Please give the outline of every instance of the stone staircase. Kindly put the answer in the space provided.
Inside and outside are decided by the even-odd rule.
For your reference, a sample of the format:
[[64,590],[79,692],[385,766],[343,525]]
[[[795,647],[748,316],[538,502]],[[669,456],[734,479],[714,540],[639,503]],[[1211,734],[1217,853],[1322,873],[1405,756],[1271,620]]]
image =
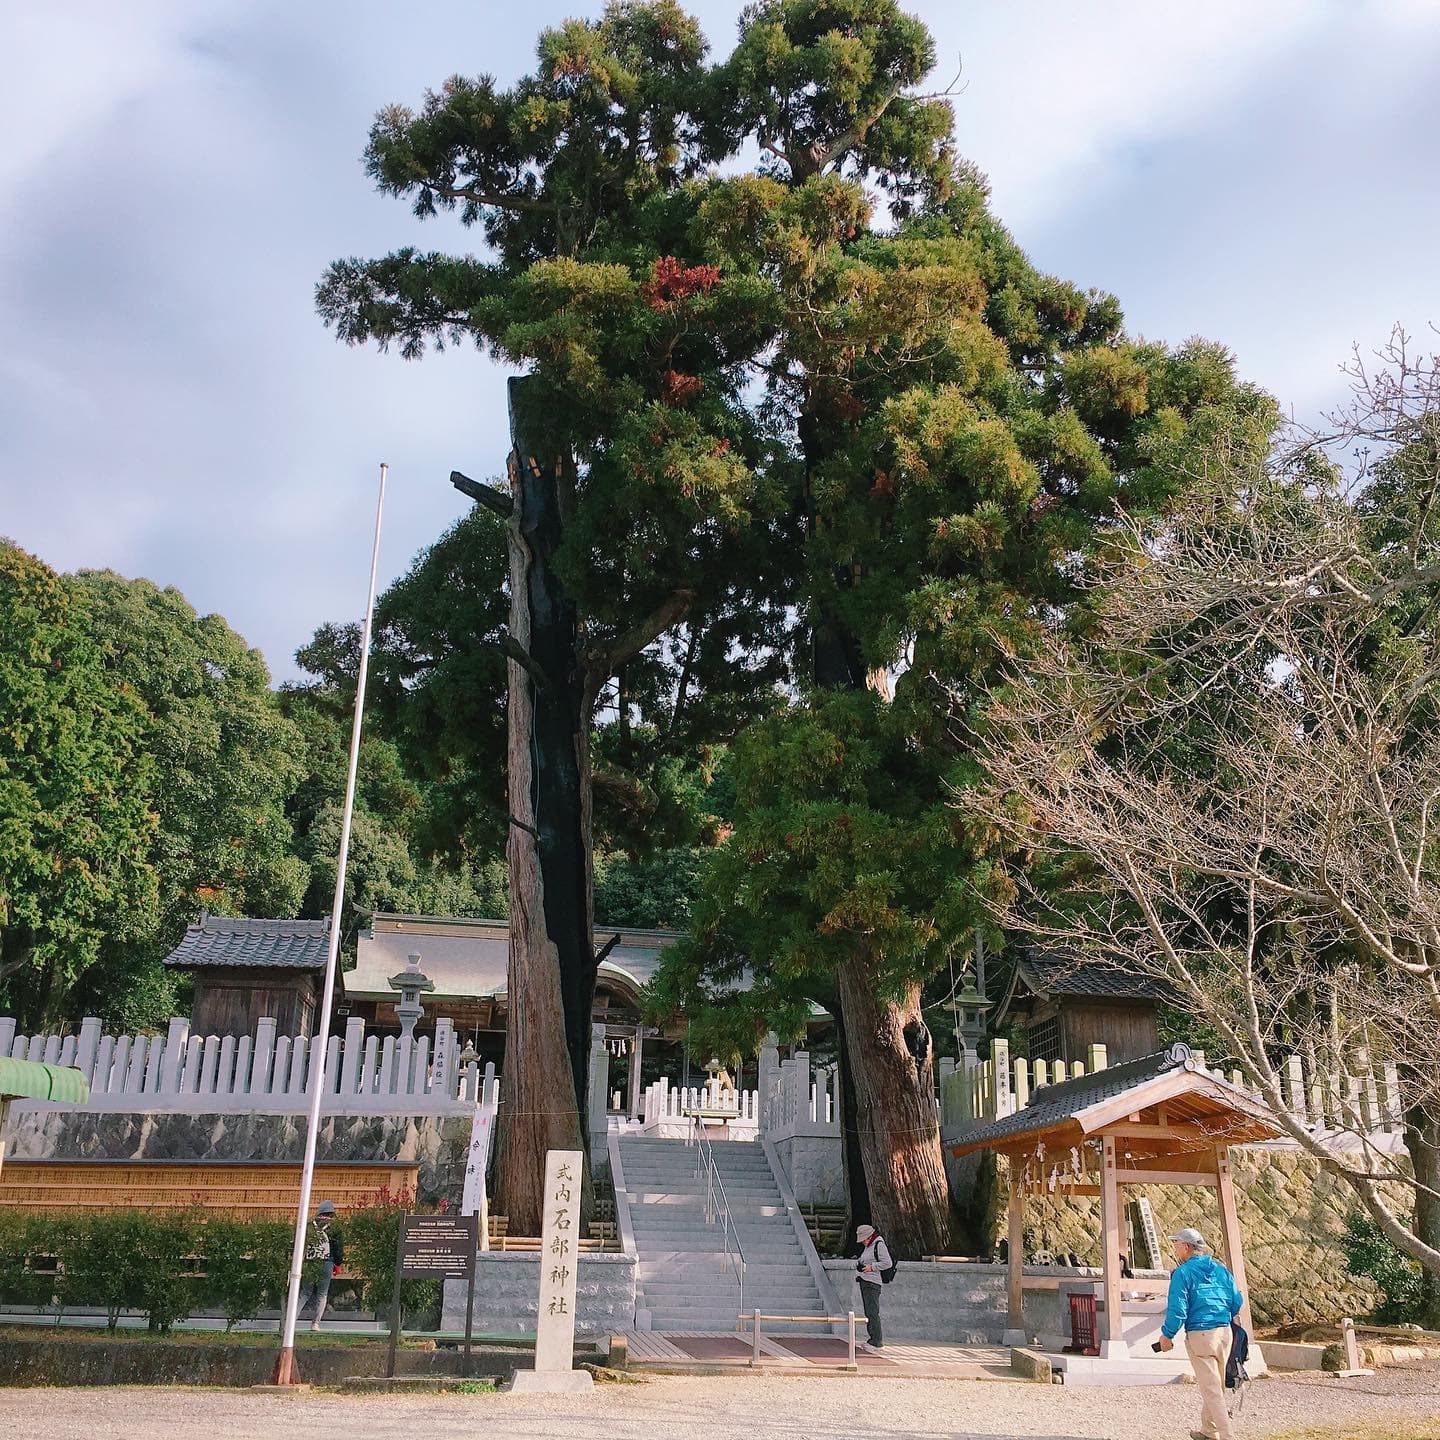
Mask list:
[[[697,1173],[700,1151],[683,1141],[630,1137],[619,1140],[619,1152],[638,1256],[637,1308],[649,1310],[652,1330],[734,1332],[742,1305],[741,1286],[725,1253],[722,1223],[705,1221],[705,1179]],[[819,1318],[827,1312],[760,1142],[717,1142],[711,1149],[729,1204],[733,1227],[745,1259],[743,1309],[771,1314],[818,1317],[815,1327],[786,1326],[787,1333],[826,1330]]]

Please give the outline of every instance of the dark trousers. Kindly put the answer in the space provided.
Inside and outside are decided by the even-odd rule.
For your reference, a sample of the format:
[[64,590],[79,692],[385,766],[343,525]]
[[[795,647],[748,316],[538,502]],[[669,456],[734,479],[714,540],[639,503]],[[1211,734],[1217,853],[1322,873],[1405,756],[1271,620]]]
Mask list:
[[867,1322],[867,1342],[874,1348],[881,1348],[883,1344],[881,1317],[881,1285],[861,1280],[857,1281]]

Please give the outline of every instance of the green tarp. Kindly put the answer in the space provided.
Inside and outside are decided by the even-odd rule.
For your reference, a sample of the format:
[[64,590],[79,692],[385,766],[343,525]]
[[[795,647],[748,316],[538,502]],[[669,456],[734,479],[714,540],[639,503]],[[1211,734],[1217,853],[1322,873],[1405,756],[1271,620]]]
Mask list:
[[81,1072],[76,1068],[39,1062],[0,1057],[0,1100],[14,1098],[81,1103],[89,1098],[89,1086]]

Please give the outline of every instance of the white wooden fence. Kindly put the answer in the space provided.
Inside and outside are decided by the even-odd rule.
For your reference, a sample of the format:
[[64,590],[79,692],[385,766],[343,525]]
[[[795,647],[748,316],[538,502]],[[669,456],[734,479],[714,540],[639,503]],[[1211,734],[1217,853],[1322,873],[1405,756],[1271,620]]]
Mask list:
[[[1395,1064],[1372,1065],[1364,1054],[1357,1055],[1349,1068],[1323,1065],[1312,1055],[1290,1054],[1279,1065],[1287,1111],[1320,1136],[1397,1137],[1403,1134],[1403,1109]],[[1007,1041],[991,1041],[992,1058],[942,1069],[940,1080],[942,1124],[957,1127],[1009,1116],[1026,1107],[1042,1088],[1107,1068],[1106,1047],[1091,1045],[1086,1061],[1074,1061],[1068,1069],[1062,1062],[1031,1061],[1010,1057]],[[1260,1099],[1239,1071],[1206,1066],[1204,1052],[1196,1051],[1193,1058],[1200,1066]]]
[[[304,1113],[315,1066],[322,1063],[326,1114],[469,1113],[479,1095],[499,1104],[501,1083],[493,1065],[462,1064],[451,1020],[440,1018],[432,1039],[369,1035],[358,1018],[324,1047],[304,1036],[278,1036],[274,1020],[259,1020],[255,1037],[191,1036],[188,1019],[173,1018],[164,1034],[106,1035],[98,1019],[85,1019],[76,1034],[17,1035],[15,1018],[0,1016],[0,1056],[75,1066],[90,1083],[89,1111]],[[696,1110],[729,1111],[732,1138],[839,1137],[839,1076],[834,1067],[814,1067],[803,1050],[781,1062],[773,1045],[762,1049],[757,1090],[720,1089],[717,1081],[688,1088],[660,1079],[644,1090],[640,1114],[614,1120],[624,1129],[662,1135],[686,1133]],[[1361,1054],[1348,1069],[1322,1065],[1312,1056],[1292,1054],[1280,1064],[1287,1110],[1319,1135],[1396,1142],[1403,1133],[1403,1111],[1395,1065],[1373,1065]],[[1105,1069],[1105,1046],[1091,1046],[1086,1060],[1065,1064],[1012,1058],[1005,1041],[996,1039],[987,1060],[939,1060],[937,1105],[943,1127],[957,1128],[1014,1114],[1047,1086]],[[607,1095],[606,1074],[592,1076],[592,1094]],[[592,1056],[592,1065],[606,1063],[602,1044]],[[1245,1089],[1238,1070],[1225,1077]]]
[[191,1036],[187,1019],[172,1019],[165,1034],[106,1035],[98,1019],[86,1019],[76,1034],[17,1035],[14,1017],[0,1017],[0,1055],[73,1066],[83,1073],[92,1091],[85,1110],[108,1111],[304,1113],[315,1067],[322,1064],[326,1114],[466,1113],[482,1090],[498,1103],[499,1083],[494,1066],[462,1065],[451,1021],[437,1020],[434,1039],[367,1036],[363,1020],[349,1020],[343,1037],[331,1037],[327,1047],[303,1036],[277,1036],[274,1019],[259,1020],[255,1037]]
[[638,1116],[618,1118],[617,1128],[627,1133],[644,1133],[660,1138],[686,1138],[697,1115],[724,1120],[726,1137],[734,1139],[755,1139],[760,1131],[760,1098],[757,1091],[722,1087],[716,1078],[698,1086],[678,1086],[663,1078],[647,1087],[642,1096],[641,1112]]

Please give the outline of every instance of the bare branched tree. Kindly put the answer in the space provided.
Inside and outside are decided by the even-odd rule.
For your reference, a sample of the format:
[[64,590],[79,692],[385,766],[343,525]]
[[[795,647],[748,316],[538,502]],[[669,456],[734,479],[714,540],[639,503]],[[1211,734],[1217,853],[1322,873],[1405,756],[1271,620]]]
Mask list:
[[[1254,411],[1217,416],[1207,433],[1162,457],[1183,499],[1155,526],[1117,517],[1116,544],[1088,569],[1090,604],[1074,615],[1043,617],[1038,641],[992,698],[982,740],[990,782],[962,801],[1013,843],[1024,859],[1004,900],[1009,923],[1168,981],[1194,1015],[1213,1027],[1296,1142],[1347,1184],[1392,1242],[1425,1268],[1427,1301],[1440,1319],[1440,530],[1440,367],[1398,331],[1375,365],[1353,361],[1354,403],[1314,433],[1274,428]],[[1402,1090],[1409,1161],[1370,1142],[1371,1118],[1351,1106],[1347,1136],[1320,1135],[1289,1112],[1280,1055],[1300,1049],[1335,1064],[1395,1065]]]

